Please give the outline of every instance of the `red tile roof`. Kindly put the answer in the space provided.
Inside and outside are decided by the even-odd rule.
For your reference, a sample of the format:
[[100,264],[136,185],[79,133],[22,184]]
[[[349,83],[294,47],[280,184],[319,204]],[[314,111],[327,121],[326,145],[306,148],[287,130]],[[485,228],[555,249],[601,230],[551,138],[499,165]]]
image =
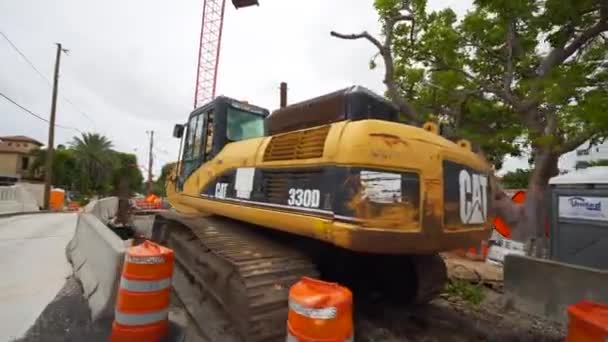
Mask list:
[[33,143],[39,145],[37,146],[41,146],[44,144],[32,138],[26,136],[20,135],[16,135],[18,136],[0,136],[0,141],[15,141]]

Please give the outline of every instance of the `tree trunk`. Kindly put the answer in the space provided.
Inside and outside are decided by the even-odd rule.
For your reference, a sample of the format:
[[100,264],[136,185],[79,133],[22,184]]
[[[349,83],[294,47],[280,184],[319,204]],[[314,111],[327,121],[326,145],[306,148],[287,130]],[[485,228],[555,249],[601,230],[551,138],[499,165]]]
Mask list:
[[549,150],[540,150],[535,153],[535,166],[530,179],[526,195],[526,199],[521,212],[522,216],[518,223],[513,230],[513,237],[517,240],[522,241],[527,243],[528,253],[538,257],[546,257],[548,244],[547,243],[546,228],[549,211],[548,210],[547,196],[548,184],[550,178],[558,174],[558,163],[559,155]]
[[116,221],[119,224],[125,226],[129,225],[130,212],[129,211],[130,207],[129,202],[129,197],[130,193],[129,188],[129,181],[125,175],[121,175],[119,182],[118,189],[118,194],[119,200]]

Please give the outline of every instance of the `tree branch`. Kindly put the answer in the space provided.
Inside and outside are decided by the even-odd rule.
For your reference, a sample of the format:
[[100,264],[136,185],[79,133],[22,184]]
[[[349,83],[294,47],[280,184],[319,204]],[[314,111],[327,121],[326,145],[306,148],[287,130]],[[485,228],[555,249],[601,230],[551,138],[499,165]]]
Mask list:
[[400,14],[385,19],[384,31],[385,39],[384,44],[374,37],[365,31],[359,34],[343,34],[331,31],[330,35],[338,38],[352,40],[361,39],[365,39],[372,43],[378,50],[383,59],[385,66],[385,73],[384,82],[387,87],[389,98],[396,104],[400,111],[406,115],[408,119],[414,123],[418,124],[423,123],[415,108],[409,103],[405,99],[400,93],[397,85],[395,79],[394,61],[392,53],[392,42],[395,24],[404,21],[414,21],[413,16],[408,14],[404,15]]
[[506,59],[505,72],[503,80],[503,86],[504,90],[510,93],[511,91],[511,85],[513,81],[514,77],[513,55],[513,51],[515,43],[516,35],[516,27],[514,19],[509,21],[506,39]]
[[368,31],[365,31],[359,34],[342,34],[331,30],[330,35],[341,39],[351,40],[362,39],[366,39],[378,48],[380,54],[382,54],[384,49],[382,45],[379,40],[378,40],[367,32]]
[[[566,46],[565,42],[564,45],[553,49],[542,62],[538,70],[538,76],[542,78],[546,77],[554,67],[561,64],[588,41],[596,37],[605,31],[608,31],[608,20],[606,19],[604,14],[602,14],[600,21],[586,30],[576,37]],[[600,11],[603,13],[607,11]]]
[[596,137],[598,133],[595,129],[590,131],[586,132],[574,137],[565,143],[558,149],[558,153],[563,154],[572,151],[585,142]]

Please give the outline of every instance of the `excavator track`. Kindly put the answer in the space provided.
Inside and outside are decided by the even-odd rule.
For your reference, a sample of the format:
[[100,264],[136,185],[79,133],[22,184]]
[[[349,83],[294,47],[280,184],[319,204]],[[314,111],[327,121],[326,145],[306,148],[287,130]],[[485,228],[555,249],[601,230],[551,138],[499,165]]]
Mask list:
[[318,277],[318,273],[313,262],[304,254],[289,248],[249,229],[243,223],[216,216],[193,217],[183,216],[173,212],[166,212],[156,216],[153,231],[153,239],[168,246],[174,250],[176,262],[173,287],[178,297],[185,305],[187,310],[196,323],[202,335],[210,341],[284,341],[288,306],[288,289],[303,276]]

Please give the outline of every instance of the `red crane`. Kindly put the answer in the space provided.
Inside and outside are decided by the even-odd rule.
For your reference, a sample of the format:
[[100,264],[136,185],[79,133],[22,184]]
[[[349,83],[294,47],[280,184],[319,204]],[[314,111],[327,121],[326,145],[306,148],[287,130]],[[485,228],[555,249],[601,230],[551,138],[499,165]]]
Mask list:
[[[194,108],[207,103],[215,97],[217,77],[221,44],[225,6],[226,0],[204,0],[200,40],[196,83],[194,101]],[[254,5],[258,5],[258,0],[232,0],[233,4],[237,9]]]

